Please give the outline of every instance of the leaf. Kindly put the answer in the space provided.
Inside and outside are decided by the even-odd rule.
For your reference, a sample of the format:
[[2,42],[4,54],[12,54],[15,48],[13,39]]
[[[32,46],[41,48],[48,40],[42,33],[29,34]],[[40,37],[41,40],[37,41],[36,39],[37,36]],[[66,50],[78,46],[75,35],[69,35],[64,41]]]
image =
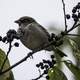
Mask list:
[[64,61],[65,64],[70,70],[74,75],[77,80],[80,80],[80,69],[75,65],[70,62],[66,61]]
[[57,48],[56,47],[55,52],[61,57],[65,57],[63,56],[67,57],[67,55],[59,49]]
[[56,67],[54,67],[50,69],[48,74],[50,78],[48,79],[51,80],[68,80],[64,73],[59,69]]
[[70,45],[71,45],[72,51],[73,49],[73,55],[78,59],[76,60],[80,60],[80,50],[77,43],[75,43],[77,42],[69,38],[68,40]]
[[[14,77],[12,71],[11,70],[7,72],[2,75],[0,75],[0,80],[14,80]],[[0,49],[0,69],[6,56],[5,52],[4,51]],[[7,60],[3,68],[3,70],[5,70],[10,67],[10,65],[9,60]]]

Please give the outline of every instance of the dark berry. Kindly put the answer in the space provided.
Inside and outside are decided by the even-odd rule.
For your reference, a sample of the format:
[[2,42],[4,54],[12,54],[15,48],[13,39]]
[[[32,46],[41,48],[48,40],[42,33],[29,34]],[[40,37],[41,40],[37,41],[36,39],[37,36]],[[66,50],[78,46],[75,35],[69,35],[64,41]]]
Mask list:
[[51,63],[56,64],[56,61],[54,60],[51,61],[53,62]]
[[77,18],[77,14],[72,14],[72,18]]
[[43,66],[43,63],[42,62],[38,63],[41,65],[39,66]]
[[59,36],[55,36],[55,40],[57,41],[60,40],[61,37]]
[[16,34],[17,33],[14,29],[10,29],[7,33],[8,34],[9,33]]
[[48,65],[50,63],[52,62],[49,60],[47,60]]
[[74,7],[72,11],[74,13],[76,13],[77,9]]
[[80,2],[78,2],[78,5],[80,5]]
[[17,42],[15,42],[14,45],[15,47],[19,47],[19,43]]
[[47,74],[46,79],[49,79],[49,76]]
[[80,13],[78,13],[78,18],[80,18]]
[[49,39],[50,42],[51,40],[52,42],[53,38],[55,38],[55,34],[53,33],[51,33],[51,35]]
[[76,5],[77,9],[80,9],[80,4],[78,3],[77,7]]
[[44,70],[44,74],[48,74],[48,70]]
[[47,69],[49,66],[48,65],[44,65],[45,68]]
[[39,68],[41,66],[39,64],[35,64],[37,65],[35,66]]
[[4,42],[5,43],[7,39],[6,35],[4,38],[3,36],[2,42]]
[[47,61],[43,59],[43,63],[47,63]]
[[70,19],[70,15],[68,13],[66,16],[67,19]]
[[0,35],[0,41],[2,41],[2,37]]
[[54,55],[51,55],[51,58],[54,58]]
[[44,66],[41,66],[41,69],[44,69]]
[[78,21],[78,17],[77,14],[72,14],[72,17],[76,23]]
[[78,18],[74,18],[74,21],[77,22],[78,20]]

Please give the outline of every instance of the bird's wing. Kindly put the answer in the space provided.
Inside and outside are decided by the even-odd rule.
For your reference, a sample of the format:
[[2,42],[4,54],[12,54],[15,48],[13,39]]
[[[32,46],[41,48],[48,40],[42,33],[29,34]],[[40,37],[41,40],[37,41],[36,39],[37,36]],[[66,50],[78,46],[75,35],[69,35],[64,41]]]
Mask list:
[[[31,30],[33,28],[35,29],[35,28],[40,28],[40,30],[42,30],[42,32],[44,32],[50,38],[50,35],[49,32],[44,27],[37,23],[31,23],[31,24],[29,24],[28,26],[31,26]],[[30,28],[30,27],[29,28]]]
[[39,25],[42,30],[46,33],[46,34],[50,39],[50,34],[49,33],[43,26]]

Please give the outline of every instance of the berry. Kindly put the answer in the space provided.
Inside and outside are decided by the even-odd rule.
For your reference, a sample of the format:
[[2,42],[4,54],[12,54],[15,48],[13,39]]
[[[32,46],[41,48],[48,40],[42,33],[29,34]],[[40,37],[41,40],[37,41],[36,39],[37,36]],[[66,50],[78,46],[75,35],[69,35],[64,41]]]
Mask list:
[[0,35],[0,41],[2,41],[2,37]]
[[46,79],[49,79],[49,76],[47,74]]
[[51,63],[56,64],[56,61],[54,60],[51,61],[53,62]]
[[77,15],[76,14],[72,14],[72,18],[77,18]]
[[51,55],[51,58],[54,58],[54,55]]
[[39,68],[41,66],[39,64],[35,64],[37,65],[35,66]]
[[80,5],[80,2],[78,2],[78,5]]
[[80,3],[78,3],[77,7],[76,5],[77,9],[80,9]]
[[50,63],[52,62],[49,60],[47,60],[48,65]]
[[74,7],[72,11],[74,13],[76,13],[77,9]]
[[72,17],[76,23],[78,21],[78,17],[77,14],[72,14]]
[[15,42],[14,45],[15,47],[19,47],[19,43],[17,42]]
[[44,69],[44,66],[41,66],[41,69]]
[[39,66],[43,66],[43,63],[42,62],[38,63],[41,65]]
[[47,69],[49,66],[48,65],[44,65],[45,68]]
[[66,16],[67,19],[70,19],[70,15],[68,13]]
[[80,18],[80,13],[78,13],[78,18]]
[[6,35],[4,38],[3,36],[2,42],[4,42],[5,43],[7,39]]
[[43,59],[43,63],[47,63],[47,61]]
[[44,74],[47,74],[48,72],[48,70],[44,70]]

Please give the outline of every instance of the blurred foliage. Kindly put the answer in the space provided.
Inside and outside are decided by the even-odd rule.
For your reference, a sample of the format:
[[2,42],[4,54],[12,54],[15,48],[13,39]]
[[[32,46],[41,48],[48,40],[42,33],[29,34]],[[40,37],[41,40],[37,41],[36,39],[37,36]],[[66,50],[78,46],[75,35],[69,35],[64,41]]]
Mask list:
[[[11,70],[1,75],[0,76],[0,80],[14,80],[14,77],[12,71]],[[5,52],[4,51],[0,49],[0,69],[6,56]],[[9,60],[7,60],[3,68],[3,71],[10,67],[10,65]]]
[[50,78],[48,79],[51,80],[68,80],[64,73],[59,69],[56,67],[52,67],[54,68],[49,69],[49,73],[48,73]]
[[74,75],[76,79],[76,80],[80,80],[80,69],[75,65],[71,63],[71,60],[70,62],[66,61],[64,61],[65,64]]

